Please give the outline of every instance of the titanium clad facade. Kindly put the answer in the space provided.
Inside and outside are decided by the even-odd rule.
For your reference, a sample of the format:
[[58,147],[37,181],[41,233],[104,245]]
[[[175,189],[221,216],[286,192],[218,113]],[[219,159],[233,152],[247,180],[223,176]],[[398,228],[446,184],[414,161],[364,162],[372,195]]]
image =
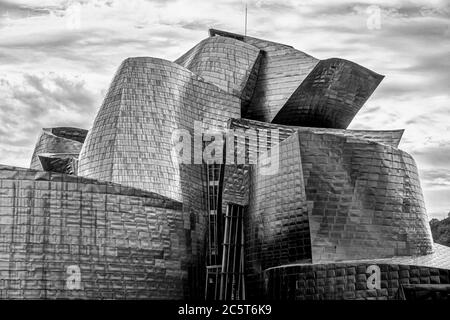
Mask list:
[[354,117],[379,84],[384,77],[359,65],[352,62],[341,59],[334,58],[320,61],[293,94],[274,118],[271,122],[281,124],[303,126],[346,129]]
[[73,175],[77,175],[77,170],[78,158],[71,154],[39,154],[39,158],[42,167],[44,171],[62,173]]
[[311,259],[311,245],[308,218],[308,212],[302,168],[300,147],[298,135],[293,135],[281,143],[279,147],[280,158],[278,168],[274,168],[277,174],[263,171],[267,168],[260,164],[252,168],[251,174],[249,206],[246,218],[247,241],[246,253],[246,262],[250,269],[248,274],[253,274],[274,266]]
[[328,128],[305,127],[284,125],[269,123],[246,119],[231,119],[229,122],[229,128],[236,130],[244,130],[244,134],[248,130],[255,130],[257,134],[261,130],[265,130],[269,132],[271,130],[278,130],[280,142],[282,141],[297,131],[306,132],[310,132],[318,134],[330,134],[339,136],[350,137],[367,140],[383,144],[397,148],[401,140],[404,130],[347,130]]
[[[450,251],[448,247],[436,244],[436,250],[439,254],[432,254],[425,257],[404,257],[393,259],[350,261],[343,263],[311,264],[300,264],[286,265],[266,270],[264,274],[264,280],[261,284],[260,298],[265,297],[269,299],[284,300],[401,300],[403,289],[410,286],[419,286],[438,289],[450,283],[450,261],[449,257]],[[369,268],[377,265],[380,269],[380,288],[368,288],[366,283],[370,282],[371,272]],[[431,292],[425,289],[426,296],[432,298]],[[441,259],[444,255],[447,259]]]
[[222,36],[236,38],[263,51],[256,84],[254,94],[250,103],[247,109],[243,111],[243,117],[267,122],[271,122],[278,112],[310,72],[312,71],[319,60],[290,46],[246,36],[241,36],[217,30],[211,30],[209,34],[213,37]]
[[356,139],[327,135],[299,132],[304,181],[307,200],[312,203],[309,220],[310,225],[313,262],[328,262],[352,259],[360,259],[423,255],[431,253],[433,242],[425,208],[416,165],[410,155],[398,149],[372,142]]
[[218,36],[205,39],[198,44],[181,57],[174,62],[190,70],[197,75],[201,77],[207,82],[215,85],[227,92],[240,98],[247,94],[246,89],[248,85],[252,87],[251,81],[249,81],[253,69],[257,63],[257,59],[259,58],[260,50],[253,46],[237,40],[225,37]]
[[56,128],[44,128],[36,144],[32,157],[30,167],[32,169],[41,170],[43,169],[38,155],[47,153],[58,154],[71,154],[77,159],[88,131],[87,130],[67,127],[58,127]]
[[346,60],[334,58],[323,60],[319,60],[290,46],[213,29],[209,32],[211,37],[229,37],[254,46],[263,52],[261,59],[253,96],[250,102],[243,111],[243,117],[250,119],[281,124],[345,129],[362,106],[384,77],[355,63]]
[[131,58],[124,61],[118,71],[81,151],[79,165],[79,175],[100,180],[113,182],[157,193],[179,201],[183,200],[179,166],[172,161],[172,133],[177,129],[186,129],[193,132],[195,120],[203,122],[203,128],[225,128],[229,117],[240,117],[240,100],[215,86],[205,82],[190,71],[172,62],[154,58]]
[[[233,202],[243,205],[247,205],[249,197],[249,186],[250,182],[249,177],[250,167],[249,162],[250,153],[259,154],[259,145],[256,137],[260,134],[267,137],[267,147],[270,147],[272,142],[270,138],[271,130],[275,130],[278,134],[278,141],[273,141],[276,143],[283,141],[297,131],[302,132],[310,132],[318,134],[331,134],[339,136],[365,139],[395,147],[397,147],[399,143],[404,130],[381,131],[371,130],[348,130],[321,128],[304,127],[280,125],[246,119],[230,119],[228,126],[233,131],[235,148],[234,155],[234,162],[238,164],[238,156],[245,157],[246,164],[224,165],[224,178],[222,198],[223,202],[222,207],[225,211],[226,203]],[[240,142],[245,144],[245,148],[243,151],[237,147]],[[242,152],[246,153],[243,156]]]
[[[0,277],[0,299],[57,299],[61,298],[90,299],[180,299],[187,296],[195,297],[196,283],[190,283],[188,275],[200,262],[191,260],[199,257],[198,234],[189,212],[184,212],[181,203],[156,194],[124,186],[61,174],[0,166]],[[68,271],[78,269],[80,277],[79,286],[70,287],[68,283]]]
[[[0,166],[0,298],[54,299],[59,298],[104,299],[243,299],[249,298],[292,299],[402,299],[404,286],[450,284],[450,248],[433,244],[416,165],[411,156],[397,148],[404,130],[345,130],[351,121],[384,77],[355,63],[340,59],[319,60],[290,46],[237,34],[211,29],[209,36],[174,62],[149,57],[127,58],[119,67],[89,132],[67,127],[44,129],[33,154],[31,166],[37,170]],[[197,151],[214,159],[199,159]],[[186,142],[181,149],[174,148]]]

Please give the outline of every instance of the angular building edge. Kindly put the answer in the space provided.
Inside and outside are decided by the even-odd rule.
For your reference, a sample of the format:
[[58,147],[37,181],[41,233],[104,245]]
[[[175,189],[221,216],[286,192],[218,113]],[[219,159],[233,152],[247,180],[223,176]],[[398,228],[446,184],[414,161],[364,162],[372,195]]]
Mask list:
[[[353,62],[336,58],[319,60],[288,45],[211,29],[210,36],[174,62],[152,57],[137,57],[124,60],[116,73],[85,142],[80,128],[46,128],[34,154],[45,170],[62,172],[66,174],[0,166],[1,239],[12,250],[0,252],[9,267],[1,271],[6,289],[0,288],[0,297],[117,299],[164,298],[245,298],[250,297],[294,299],[396,299],[402,285],[449,284],[449,250],[433,244],[415,162],[410,155],[397,148],[404,130],[344,130],[384,77]],[[175,161],[170,151],[173,147],[172,134],[179,128],[192,135],[196,120],[202,128],[223,132],[227,129],[237,129],[237,140],[248,129],[264,136],[244,141],[250,152],[256,151],[260,161],[253,165],[183,164]],[[72,291],[67,281],[68,267],[81,273],[81,290]],[[373,290],[369,282],[373,267],[380,268],[381,286]],[[233,153],[248,160],[249,154],[238,149]],[[263,141],[268,141],[268,150],[260,149]],[[70,150],[72,144],[82,148]],[[277,149],[279,157],[272,161]]]
[[[0,166],[1,246],[8,246],[10,250],[1,252],[2,278],[1,298],[13,299],[182,299],[187,296],[195,297],[201,289],[201,284],[194,280],[203,272],[196,267],[203,264],[200,244],[205,240],[190,212],[185,211],[181,203],[153,193],[116,184],[69,175],[8,166]],[[78,270],[81,282],[77,288],[69,286],[69,270]]]

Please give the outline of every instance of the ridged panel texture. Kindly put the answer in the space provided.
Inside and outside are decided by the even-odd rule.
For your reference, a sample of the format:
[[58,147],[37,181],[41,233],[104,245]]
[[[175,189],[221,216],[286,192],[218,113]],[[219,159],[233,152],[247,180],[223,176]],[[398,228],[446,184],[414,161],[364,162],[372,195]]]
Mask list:
[[39,154],[39,159],[41,163],[43,170],[46,171],[61,173],[67,174],[76,175],[77,171],[78,158],[71,154]]
[[[358,262],[303,265],[287,265],[271,269],[266,271],[260,285],[259,297],[274,300],[400,300],[401,286],[427,286],[446,285],[450,284],[449,264],[442,268],[432,265],[424,266],[417,260],[412,260],[399,264],[394,261],[364,261]],[[380,289],[375,289],[368,288],[367,284],[370,274],[366,271],[370,265],[377,265],[380,269]],[[447,248],[443,253],[448,256],[450,253]]]
[[38,156],[44,153],[51,153],[55,154],[59,153],[68,154],[73,154],[76,158],[81,150],[83,143],[87,134],[87,130],[67,127],[59,127],[57,128],[45,128],[39,137],[34,149],[30,166],[31,169],[42,170],[42,166]]
[[372,71],[352,62],[341,59],[334,58],[320,61],[307,77],[295,91],[286,103],[272,120],[275,123],[290,125],[346,129],[354,117],[384,77]]
[[[245,164],[231,164],[225,165],[222,200],[222,209],[225,210],[227,203],[237,203],[243,205],[248,205],[249,189],[249,173],[250,169],[249,160],[249,153],[252,152],[259,154],[258,141],[251,137],[250,133],[253,129],[253,133],[257,135],[262,133],[270,138],[270,130],[277,130],[280,142],[286,139],[297,131],[306,132],[310,132],[318,134],[331,134],[339,136],[365,139],[395,147],[397,147],[403,134],[404,130],[379,131],[373,130],[347,130],[323,128],[302,127],[281,125],[246,119],[231,119],[228,125],[234,135],[234,163],[238,162],[238,156],[242,156],[242,152],[245,151]],[[245,150],[242,150],[237,147],[239,143],[244,143],[245,140]],[[273,143],[268,139],[268,148]]]
[[252,167],[251,171],[249,207],[245,217],[246,237],[246,262],[249,274],[252,275],[270,267],[298,261],[306,261],[311,259],[311,247],[308,217],[308,210],[304,185],[299,141],[298,136],[294,135],[280,144],[278,168],[271,172],[262,172],[262,162]]
[[431,253],[433,242],[424,203],[416,166],[411,156],[401,150],[369,141],[326,134],[318,134],[303,132],[298,132],[301,149],[301,159],[307,200],[313,204],[309,219],[311,237],[313,262],[328,262],[351,259],[380,258],[407,255],[423,255]]
[[91,178],[119,183],[157,193],[182,202],[181,182],[179,166],[173,162],[171,152],[173,145],[171,140],[173,131],[178,128],[192,131],[195,120],[203,122],[203,128],[225,128],[229,118],[240,117],[240,99],[225,92],[214,85],[207,83],[188,70],[172,62],[154,58],[130,58],[123,62],[117,73],[80,154],[79,175]]
[[[234,227],[224,228],[227,204],[242,205],[244,210],[245,284],[247,298],[262,297],[280,299],[393,299],[400,285],[449,283],[450,252],[442,246],[433,245],[416,166],[410,155],[397,148],[404,131],[344,130],[381,81],[382,76],[352,62],[335,58],[321,61],[290,46],[211,29],[210,38],[203,40],[175,62],[145,57],[125,59],[117,71],[90,131],[66,127],[45,129],[36,145],[30,166],[38,170],[0,166],[0,298],[164,299],[203,298],[206,288],[224,293],[219,281],[234,263],[224,255],[239,238],[237,228],[232,242],[222,237]],[[235,161],[223,165],[179,164],[173,156],[174,146],[171,135],[178,129],[184,129],[192,135],[196,119],[200,129],[214,129],[219,134],[231,128],[236,135],[224,151],[234,151]],[[368,290],[366,269],[369,264],[380,264],[382,289]],[[68,267],[80,268],[81,273],[80,288],[70,288]],[[191,147],[198,147],[197,136],[191,139]],[[252,153],[258,157],[258,163],[250,163]]]
[[[119,185],[66,175],[2,166],[0,170],[0,298],[15,299],[51,299],[64,298],[87,299],[178,299],[201,296],[201,283],[195,273],[204,262],[200,259],[202,255],[203,230],[197,228],[196,218],[189,211],[184,211],[181,203],[152,193]],[[79,288],[70,288],[66,283],[70,275],[68,266],[78,266],[81,275]]]
[[245,90],[250,76],[259,56],[260,50],[255,47],[231,38],[217,36],[205,39],[198,44],[181,57],[174,62],[190,70],[194,73],[203,78],[205,81],[215,85],[227,92],[241,98],[249,95]]
[[226,37],[249,44],[261,50],[262,54],[255,89],[251,100],[243,109],[243,118],[289,125],[334,128],[346,129],[353,118],[384,77],[351,61],[334,58],[323,60],[319,60],[290,46],[269,41],[213,29],[210,29],[210,37]]
[[264,51],[261,60],[256,84],[252,99],[247,109],[243,111],[243,117],[262,121],[271,122],[305,78],[315,67],[319,60],[303,52],[286,45],[276,43],[249,37],[245,37],[245,42],[254,46]]
[[404,131],[403,129],[397,130],[348,130],[328,128],[305,127],[295,126],[291,126],[269,123],[246,119],[231,119],[229,122],[229,128],[237,130],[243,130],[254,129],[257,133],[261,130],[278,130],[280,141],[284,140],[295,132],[298,131],[312,132],[318,134],[331,134],[340,136],[351,137],[369,140],[397,148],[399,144]]

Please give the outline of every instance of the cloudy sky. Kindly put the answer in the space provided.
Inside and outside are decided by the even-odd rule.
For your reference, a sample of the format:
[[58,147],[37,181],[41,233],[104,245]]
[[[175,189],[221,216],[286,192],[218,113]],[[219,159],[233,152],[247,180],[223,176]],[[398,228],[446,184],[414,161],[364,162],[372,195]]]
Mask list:
[[[244,30],[244,0],[126,0],[61,1],[57,0],[25,1],[0,1],[0,164],[28,167],[34,144],[42,127],[63,126],[90,127],[116,69],[122,60],[131,56],[152,56],[173,60],[207,36],[207,29],[212,27],[240,33]],[[382,83],[351,124],[351,129],[406,129],[401,148],[413,155],[418,163],[427,206],[430,217],[443,218],[450,210],[450,0],[429,0],[407,1],[400,0],[348,1],[288,1],[261,0],[248,2],[248,35],[289,44],[320,59],[339,57],[354,61],[386,76]]]

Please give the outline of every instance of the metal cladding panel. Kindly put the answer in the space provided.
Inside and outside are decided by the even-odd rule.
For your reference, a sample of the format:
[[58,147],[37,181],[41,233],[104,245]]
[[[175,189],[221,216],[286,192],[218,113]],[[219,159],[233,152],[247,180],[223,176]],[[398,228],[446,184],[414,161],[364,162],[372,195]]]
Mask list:
[[231,38],[217,36],[208,38],[202,41],[174,62],[190,70],[194,73],[203,78],[205,81],[215,85],[227,92],[241,98],[246,94],[245,90],[250,76],[260,54],[260,50],[253,46]]
[[272,171],[264,172],[262,162],[252,167],[250,174],[250,196],[248,210],[245,217],[246,237],[246,258],[247,274],[252,275],[257,274],[263,270],[277,265],[301,261],[311,260],[311,246],[308,219],[308,209],[305,193],[299,142],[296,134],[281,143],[279,147],[279,165]]
[[[398,261],[398,259],[350,261],[341,263],[284,265],[266,271],[259,280],[260,291],[254,293],[260,298],[280,300],[398,300],[403,286],[418,285],[438,286],[450,283],[449,273],[450,265],[450,252],[448,247],[439,246],[440,256],[434,255],[405,259]],[[380,283],[378,288],[368,287],[372,273],[368,267],[378,266],[379,270]],[[436,259],[448,261],[445,265],[438,264],[422,263],[425,259]]]
[[[189,212],[184,211],[181,203],[156,194],[115,184],[61,174],[0,166],[0,276],[0,298],[7,299],[179,299],[199,296],[201,284],[193,273],[205,262],[201,261],[203,236]],[[68,286],[70,267],[80,270],[80,281],[77,287]]]
[[397,148],[399,144],[404,131],[403,129],[397,130],[350,130],[326,128],[291,126],[269,123],[246,119],[231,119],[228,126],[232,129],[241,129],[246,130],[250,129],[261,130],[278,130],[280,139],[280,141],[284,140],[295,132],[298,131],[310,132],[318,134],[330,134],[347,137],[351,137],[369,140]]
[[87,131],[82,129],[62,127],[60,128],[47,128],[43,130],[36,144],[32,157],[30,167],[32,169],[41,170],[43,169],[39,158],[39,154],[48,153],[66,153],[79,154],[81,150]]
[[274,123],[290,125],[346,129],[354,117],[379,84],[384,77],[353,62],[341,59],[334,58],[320,61],[307,77],[295,91],[286,103],[271,121]]
[[260,39],[217,30],[211,28],[210,32],[211,38],[220,38],[225,37],[251,45],[259,49],[263,52],[260,63],[257,81],[255,87],[253,96],[249,104],[246,104],[242,114],[244,118],[280,124],[332,128],[347,128],[353,118],[384,77],[351,61],[334,58],[323,60],[319,60],[290,46]]
[[309,214],[313,262],[329,262],[352,259],[379,258],[407,255],[423,255],[431,253],[433,242],[424,203],[416,166],[411,156],[398,149],[368,141],[326,134],[299,132],[302,166],[307,200],[314,204]]
[[225,92],[214,85],[207,83],[188,70],[172,62],[154,58],[131,58],[124,61],[116,75],[80,154],[79,167],[79,175],[106,181],[110,181],[158,193],[182,202],[183,198],[179,165],[172,161],[172,134],[175,129],[185,129],[192,132],[195,120],[202,122],[204,129],[225,128],[229,118],[240,117],[240,99]]
[[40,154],[39,159],[44,171],[48,171],[61,173],[75,175],[77,171],[77,165],[78,159],[77,161],[78,154]]
[[228,203],[235,203],[245,207],[248,203],[249,191],[249,176],[250,166],[245,164],[235,165],[224,165],[224,176],[222,196],[222,212],[225,212]]
[[210,35],[212,38],[219,37],[226,37],[240,41],[253,46],[263,51],[260,62],[259,70],[252,99],[243,111],[243,117],[262,121],[271,122],[276,115],[307,76],[315,67],[319,60],[301,51],[295,49],[291,46],[246,36],[231,33],[214,29],[210,29]]
[[258,76],[253,96],[249,105],[243,114],[243,117],[268,122],[272,122],[275,117],[298,87],[315,67],[319,60],[305,53],[288,46],[249,37],[245,37],[245,42],[254,46],[264,51],[261,59]]
[[[404,130],[379,131],[344,130],[384,77],[356,64],[342,59],[318,60],[290,46],[217,30],[210,30],[210,36],[174,62],[146,57],[125,59],[116,73],[90,132],[80,129],[63,127],[44,130],[36,146],[31,163],[32,168],[51,170],[66,172],[78,171],[79,177],[64,174],[0,166],[0,298],[65,298],[118,299],[197,298],[218,292],[227,292],[229,270],[229,264],[239,277],[242,268],[222,254],[230,252],[230,234],[245,236],[245,294],[237,296],[291,299],[330,299],[392,298],[400,283],[448,283],[450,253],[433,244],[415,163],[407,153],[397,149]],[[199,130],[214,129],[217,134],[225,134],[225,128],[234,130],[234,141],[228,141],[225,156],[233,149],[235,161],[222,164],[179,164],[173,156],[172,134],[178,129],[185,129],[192,137],[195,120],[200,122]],[[367,280],[366,266],[377,262],[384,272],[381,289],[369,290],[361,287]],[[67,284],[68,267],[77,267],[81,272],[81,289],[71,290]],[[244,229],[236,228],[240,219],[244,210]]]
[[[245,140],[245,164],[227,164],[224,169],[224,173],[222,210],[225,211],[227,203],[237,203],[243,205],[248,205],[249,173],[250,169],[249,158],[249,154],[253,152],[259,155],[258,140],[251,138],[251,131],[257,135],[262,133],[270,138],[270,130],[277,130],[280,142],[289,137],[297,131],[308,132],[319,134],[331,134],[339,136],[359,138],[381,143],[397,147],[404,130],[383,131],[365,130],[350,130],[319,128],[301,127],[281,125],[246,119],[231,119],[228,124],[235,137],[234,163],[238,163],[238,156],[242,156],[242,152],[236,144]],[[268,139],[268,148],[273,143]]]
[[43,129],[45,130],[49,130],[50,132],[56,136],[76,141],[83,143],[87,135],[88,131],[88,130],[78,128],[70,127],[53,127],[55,128]]

